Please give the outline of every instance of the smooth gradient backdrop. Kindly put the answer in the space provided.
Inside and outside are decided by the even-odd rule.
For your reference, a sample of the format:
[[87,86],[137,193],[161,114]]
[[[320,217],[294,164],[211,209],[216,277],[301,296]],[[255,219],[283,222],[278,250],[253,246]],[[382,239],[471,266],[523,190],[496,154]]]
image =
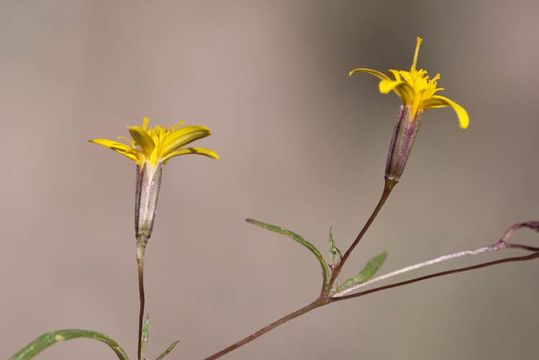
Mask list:
[[[247,216],[289,227],[326,251],[329,226],[333,226],[338,244],[344,249],[356,235],[381,193],[386,154],[399,98],[377,93],[377,81],[365,74],[349,79],[346,72],[357,66],[409,69],[417,35],[425,38],[418,63],[433,74],[440,71],[445,94],[466,107],[472,120],[468,130],[461,130],[451,109],[428,110],[402,181],[342,274],[353,275],[367,259],[385,249],[390,253],[383,272],[451,252],[491,244],[514,222],[539,218],[538,167],[539,2],[533,1],[364,1],[340,0],[210,1],[0,0],[0,151],[2,155],[0,183],[1,260],[0,265],[0,358],[7,358],[44,331],[62,328],[85,328],[103,331],[135,354],[138,306],[133,219],[135,165],[117,154],[87,142],[90,138],[127,135],[127,127],[149,116],[153,123],[168,125],[180,120],[211,127],[214,135],[198,143],[219,151],[221,161],[192,156],[173,159],[165,169],[156,225],[146,256],[147,305],[153,322],[147,358],[152,359],[174,339],[182,340],[170,359],[201,359],[317,297],[320,283],[319,265],[306,250],[289,240],[243,222]],[[229,355],[226,359],[410,359],[419,360],[490,359],[536,360],[539,328],[539,262],[515,263],[425,282],[326,307],[299,318]],[[40,355],[41,360],[82,359],[114,359],[113,353],[101,343],[82,340],[59,344]],[[524,230],[513,240],[538,245],[538,235]],[[485,257],[454,262],[452,267],[497,257]],[[447,269],[443,264],[428,271]]]

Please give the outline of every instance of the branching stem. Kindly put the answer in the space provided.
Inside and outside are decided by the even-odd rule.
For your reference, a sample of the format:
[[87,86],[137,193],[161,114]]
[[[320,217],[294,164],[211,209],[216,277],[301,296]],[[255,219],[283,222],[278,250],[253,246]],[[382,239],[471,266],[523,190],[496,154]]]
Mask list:
[[[236,349],[254,340],[260,336],[293,319],[325,305],[338,302],[344,300],[355,298],[390,289],[434,278],[496,265],[504,263],[527,261],[539,258],[539,249],[537,248],[524,246],[522,249],[532,251],[531,249],[535,249],[531,254],[506,258],[454,269],[435,273],[391,284],[348,295],[336,297],[329,297],[325,298],[321,296],[313,302],[279,319],[237,342],[218,352],[204,359],[206,360],[215,360]],[[507,249],[513,246],[508,246]]]
[[466,250],[442,256],[405,267],[397,270],[374,278],[370,280],[350,287],[331,296],[334,298],[349,294],[359,289],[370,285],[377,282],[385,280],[398,275],[404,274],[404,273],[443,262],[466,256],[478,255],[484,253],[492,252],[507,248],[507,244],[503,242],[497,242],[496,244],[479,248],[474,250]]
[[[539,248],[525,245],[507,243],[510,236],[519,228],[524,227],[539,230],[539,222],[528,222],[515,224],[506,231],[501,240],[492,245],[472,250],[466,250],[443,256],[403,268],[340,292],[336,294],[331,294],[331,289],[345,263],[354,249],[363,237],[379,213],[397,182],[386,179],[384,189],[379,201],[369,218],[357,236],[342,257],[340,263],[332,269],[333,271],[328,283],[324,283],[319,297],[309,304],[269,324],[255,332],[205,359],[206,360],[215,360],[254,340],[262,335],[291,320],[325,305],[348,299],[360,297],[373,293],[410,284],[429,279],[496,265],[504,263],[533,260],[539,257]],[[532,252],[531,254],[506,258],[435,273],[350,294],[362,287],[414,270],[446,261],[466,256],[483,254],[510,248]],[[142,291],[141,303],[143,303],[143,289]]]
[[387,285],[348,295],[332,298],[329,302],[335,302],[363,296],[389,289],[411,284],[417,282],[447,275],[464,272],[505,263],[514,262],[527,261],[539,258],[539,251],[536,251],[531,254],[500,259],[469,266],[435,273],[411,279]]

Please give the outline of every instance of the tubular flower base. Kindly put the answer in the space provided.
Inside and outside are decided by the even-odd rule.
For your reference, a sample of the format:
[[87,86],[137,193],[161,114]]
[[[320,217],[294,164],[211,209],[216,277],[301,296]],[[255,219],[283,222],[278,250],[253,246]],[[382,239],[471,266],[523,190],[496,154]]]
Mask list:
[[459,121],[460,127],[464,129],[468,127],[469,123],[469,117],[466,110],[461,106],[452,100],[444,96],[436,95],[436,93],[445,89],[437,87],[437,82],[440,78],[440,74],[436,74],[431,80],[427,71],[423,69],[416,70],[419,51],[422,39],[418,36],[412,65],[409,71],[401,70],[389,70],[394,79],[377,70],[366,68],[357,68],[350,71],[349,77],[358,72],[364,72],[374,76],[380,80],[379,86],[379,90],[382,94],[386,94],[392,91],[402,100],[403,106],[410,106],[410,121],[414,121],[419,113],[423,110],[436,108],[451,107],[456,113]]
[[161,182],[162,166],[160,163],[154,166],[147,164],[143,166],[137,166],[136,187],[135,214],[135,235],[138,242],[144,246],[150,237],[153,229],[153,225],[157,207],[157,203]]
[[385,177],[386,179],[395,183],[399,181],[406,165],[407,160],[413,146],[421,121],[423,110],[420,110],[416,115],[415,119],[411,120],[411,110],[409,106],[401,106],[397,115],[393,133],[388,153],[385,172]]

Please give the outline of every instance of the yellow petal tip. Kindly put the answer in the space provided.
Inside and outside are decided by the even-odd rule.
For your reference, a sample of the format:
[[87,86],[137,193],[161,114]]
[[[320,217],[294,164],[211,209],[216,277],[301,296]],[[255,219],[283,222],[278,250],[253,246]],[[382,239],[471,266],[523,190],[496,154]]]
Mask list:
[[470,121],[468,113],[463,107],[455,103],[455,104],[456,105],[452,106],[456,113],[458,118],[459,124],[462,129],[467,129],[469,126]]

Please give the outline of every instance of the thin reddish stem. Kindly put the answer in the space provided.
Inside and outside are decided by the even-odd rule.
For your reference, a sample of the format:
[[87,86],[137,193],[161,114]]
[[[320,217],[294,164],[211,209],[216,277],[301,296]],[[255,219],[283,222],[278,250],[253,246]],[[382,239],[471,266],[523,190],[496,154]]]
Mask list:
[[289,314],[284,316],[277,320],[262,328],[250,335],[229,346],[222,350],[204,359],[207,360],[213,360],[221,357],[228,353],[233,351],[238,348],[254,340],[264,334],[285,323],[289,321],[321,306],[325,305],[325,302],[320,301],[318,298],[317,300]]
[[369,218],[355,239],[346,251],[343,256],[338,266],[333,270],[332,275],[330,279],[329,284],[326,288],[329,290],[336,280],[340,272],[354,249],[366,233],[376,218],[389,196],[394,187],[397,183],[396,181],[385,179],[384,189],[380,198],[377,204]]
[[539,252],[534,252],[534,253],[527,255],[506,258],[464,267],[439,272],[415,278],[371,289],[348,295],[332,298],[330,298],[330,303],[363,296],[389,289],[399,287],[434,278],[477,269],[496,265],[504,263],[524,261],[532,260],[539,257]]

